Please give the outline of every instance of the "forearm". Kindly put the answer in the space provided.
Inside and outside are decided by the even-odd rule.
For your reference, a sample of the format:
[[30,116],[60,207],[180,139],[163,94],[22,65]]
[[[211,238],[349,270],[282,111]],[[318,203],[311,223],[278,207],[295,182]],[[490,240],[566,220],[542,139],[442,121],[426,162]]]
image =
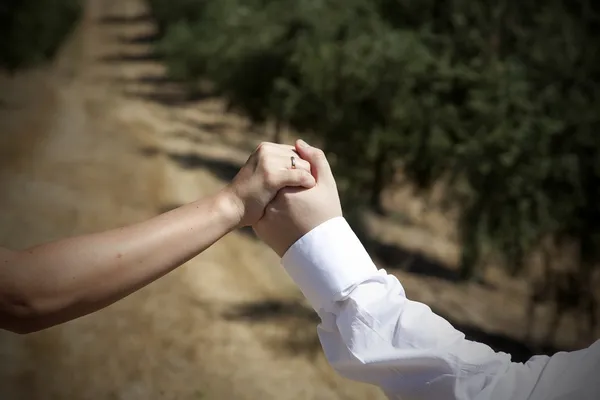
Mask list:
[[0,270],[0,283],[3,287],[3,327],[15,326],[20,330],[30,331],[46,328],[84,315],[102,308],[126,296],[152,282],[200,253],[238,225],[239,217],[235,207],[222,192],[215,196],[186,205],[141,223],[105,232],[67,239],[39,246],[14,254]]

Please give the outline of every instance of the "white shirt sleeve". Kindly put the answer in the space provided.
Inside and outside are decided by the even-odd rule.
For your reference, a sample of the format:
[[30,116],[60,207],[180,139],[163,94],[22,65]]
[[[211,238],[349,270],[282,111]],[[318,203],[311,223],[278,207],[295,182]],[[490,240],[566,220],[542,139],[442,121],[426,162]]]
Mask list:
[[318,332],[325,355],[332,366],[345,377],[379,386],[390,399],[488,399],[511,400],[536,398],[534,389],[541,393],[558,393],[537,389],[536,385],[551,358],[544,356],[534,357],[525,364],[511,362],[510,355],[494,351],[486,345],[468,340],[447,321],[434,313],[428,306],[407,299],[403,288],[397,278],[377,268],[344,218],[340,217],[329,220],[302,237],[287,251],[282,260],[283,266],[321,317]]

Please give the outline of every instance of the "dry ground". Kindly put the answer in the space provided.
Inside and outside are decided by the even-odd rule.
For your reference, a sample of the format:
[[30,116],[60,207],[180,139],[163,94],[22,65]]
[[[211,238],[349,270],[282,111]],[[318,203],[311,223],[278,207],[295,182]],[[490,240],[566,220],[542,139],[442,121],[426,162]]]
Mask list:
[[[246,120],[227,112],[218,99],[187,99],[176,84],[166,79],[160,61],[150,52],[153,28],[142,0],[88,0],[85,17],[53,65],[0,79],[0,245],[19,248],[62,237],[111,228],[149,218],[165,210],[214,192],[230,179],[263,136],[250,131]],[[126,299],[98,313],[46,331],[24,337],[0,332],[0,399],[382,399],[376,388],[340,379],[325,362],[315,337],[316,316],[306,308],[299,293],[279,265],[278,257],[245,230],[233,233],[175,272]],[[458,251],[447,238],[446,222],[439,215],[421,216],[419,200],[400,192],[387,200],[404,206],[404,212],[423,223],[409,228],[372,217],[370,226],[378,239],[372,246],[373,255],[386,266],[395,267],[401,260],[416,259],[418,268],[410,272],[396,270],[411,297],[429,304],[474,337],[516,352],[524,352],[518,341],[523,325],[523,285],[495,273],[490,278],[495,287],[456,284],[451,268]]]

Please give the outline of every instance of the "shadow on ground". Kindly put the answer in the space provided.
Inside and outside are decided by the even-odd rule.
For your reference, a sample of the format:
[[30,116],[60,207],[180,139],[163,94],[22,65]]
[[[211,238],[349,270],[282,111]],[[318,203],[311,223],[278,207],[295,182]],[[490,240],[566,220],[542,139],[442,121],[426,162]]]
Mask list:
[[228,319],[243,320],[251,322],[280,319],[298,318],[313,323],[319,323],[319,316],[311,309],[296,301],[271,300],[257,302],[241,303],[230,310],[224,313],[224,317]]
[[113,25],[128,24],[135,23],[148,22],[152,21],[152,17],[150,13],[142,13],[140,14],[132,15],[128,16],[116,15],[107,15],[100,18],[100,23],[107,25]]
[[223,317],[227,320],[245,322],[257,326],[263,323],[275,324],[279,328],[277,331],[269,330],[265,335],[265,340],[271,349],[298,355],[303,355],[312,358],[318,356],[321,348],[319,340],[316,334],[316,327],[320,320],[317,314],[311,309],[297,301],[271,300],[243,303],[235,306],[223,313]]
[[[311,309],[296,301],[272,300],[244,303],[234,306],[222,315],[226,319],[257,324],[263,322],[274,323],[284,331],[279,338],[274,339],[279,342],[279,347],[296,354],[301,353],[312,357],[322,351],[316,332],[316,328],[320,320],[317,314]],[[460,331],[464,333],[467,339],[486,344],[496,351],[511,354],[513,362],[524,362],[537,354],[544,354],[551,355],[557,352],[556,348],[546,348],[537,352],[521,341],[502,334],[487,332],[471,325],[456,323],[444,315],[438,314],[444,318]]]
[[215,134],[223,134],[227,129],[231,127],[230,123],[220,121],[214,122],[202,122],[193,120],[188,118],[188,119],[183,121],[188,125],[194,128],[208,133]]
[[100,61],[104,63],[125,63],[140,62],[159,61],[161,58],[159,54],[155,52],[150,51],[146,52],[137,53],[131,52],[121,52],[107,55],[100,57]]
[[459,323],[446,316],[440,314],[433,310],[449,322],[458,330],[464,333],[466,338],[473,341],[483,343],[487,345],[497,352],[503,352],[511,355],[514,362],[525,362],[535,355],[539,354],[552,355],[558,351],[558,348],[551,346],[544,346],[536,349],[526,343],[522,340],[514,338],[504,334],[485,331],[473,325]]
[[141,84],[167,85],[179,84],[179,81],[171,78],[163,74],[148,74],[144,75],[141,75],[134,78],[121,79],[120,82],[126,83],[129,81],[134,81]]
[[167,153],[169,159],[174,162],[182,168],[187,169],[205,169],[212,173],[216,177],[226,182],[231,181],[239,171],[242,165],[225,160],[200,156],[195,153]]
[[[129,97],[134,97],[168,106],[180,106],[214,97],[214,95],[205,90],[192,89],[183,82],[172,79],[165,70],[161,72],[124,78],[120,76],[113,79],[123,88],[123,94]],[[114,40],[118,43],[127,45],[125,50],[103,55],[100,59],[102,63],[125,67],[129,65],[140,64],[160,64],[163,60],[163,56],[157,52],[155,45],[160,38],[158,32],[148,32],[140,34],[115,36]],[[129,17],[107,17],[101,21],[106,24],[146,24],[151,23],[152,19],[150,15],[143,14]]]
[[118,36],[117,38],[120,42],[128,44],[154,44],[160,39],[160,35],[156,32],[152,32],[150,33],[146,33],[134,35],[129,36],[123,35]]
[[458,271],[450,266],[438,261],[433,260],[418,252],[405,249],[398,245],[387,243],[372,238],[368,238],[363,240],[365,247],[371,256],[378,261],[379,266],[389,269],[400,269],[411,274],[423,276],[433,277],[455,283],[461,281]]
[[[201,156],[194,153],[166,153],[167,157],[182,168],[189,169],[204,169],[210,172],[217,178],[226,182],[231,181],[239,171],[242,165],[234,163],[229,161]],[[140,154],[147,157],[154,157],[162,153],[160,149],[153,147],[144,147],[139,149]],[[259,240],[255,233],[251,227],[243,227],[236,230],[240,233],[255,240]],[[184,205],[182,204],[166,204],[157,209],[157,214],[162,214]]]
[[0,99],[0,109],[12,109],[17,108],[12,104],[11,104],[7,101],[3,99]]
[[198,92],[190,93],[180,89],[172,90],[166,90],[158,88],[163,84],[158,83],[154,83],[154,88],[147,90],[124,90],[124,94],[129,97],[133,97],[171,107],[182,106],[199,101],[214,97],[212,95]]

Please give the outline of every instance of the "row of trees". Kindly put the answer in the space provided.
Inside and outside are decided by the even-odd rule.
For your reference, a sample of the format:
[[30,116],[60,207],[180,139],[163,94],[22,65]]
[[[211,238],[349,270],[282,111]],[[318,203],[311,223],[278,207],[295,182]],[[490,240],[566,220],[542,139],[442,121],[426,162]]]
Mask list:
[[45,1],[29,0],[1,0],[0,5],[0,68],[12,71],[23,68],[27,68],[45,62],[53,57],[61,44],[73,27],[79,17],[81,10],[80,0],[49,0]]
[[257,122],[272,121],[314,136],[331,155],[344,192],[382,212],[381,195],[399,167],[417,187],[426,190],[441,179],[449,183],[447,199],[461,207],[460,231],[464,245],[462,271],[464,278],[475,276],[483,250],[502,256],[515,274],[520,271],[527,256],[550,237],[556,244],[578,242],[577,264],[587,273],[600,261],[600,149],[600,49],[600,5],[590,0],[553,0],[540,5],[512,0],[493,2],[458,0],[395,1],[391,0],[303,1],[265,0],[149,0],[163,35],[158,45],[173,77],[186,81],[192,89],[204,78],[235,107]]

